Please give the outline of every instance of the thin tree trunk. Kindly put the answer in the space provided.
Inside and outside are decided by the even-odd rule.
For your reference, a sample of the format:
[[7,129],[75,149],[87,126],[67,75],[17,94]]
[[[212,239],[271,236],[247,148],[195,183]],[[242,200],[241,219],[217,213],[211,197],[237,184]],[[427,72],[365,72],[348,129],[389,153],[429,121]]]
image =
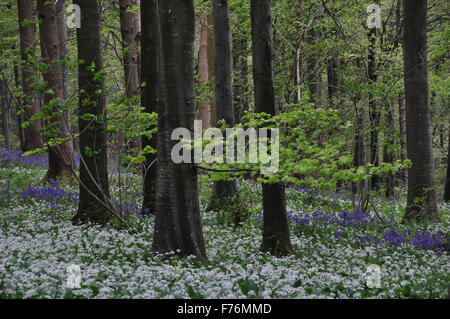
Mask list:
[[[403,162],[407,159],[407,154],[406,131],[406,116],[404,100],[403,94],[398,96],[399,114],[399,118],[400,138],[401,150],[400,157]],[[407,185],[408,181],[408,168],[406,168],[401,170],[401,175],[400,173],[401,180],[403,185]]]
[[[198,68],[199,76],[198,85],[200,90],[205,91],[207,83],[209,79],[208,66],[208,25],[207,16],[203,15],[201,19],[200,44],[198,56]],[[202,100],[199,104],[199,117],[202,122],[202,129],[209,129],[211,121],[210,118],[209,104],[207,100]]]
[[427,0],[403,1],[404,11],[404,34],[403,43],[406,111],[407,151],[408,157],[412,162],[412,166],[409,171],[407,205],[404,220],[426,220],[436,221],[440,220],[434,187],[434,159],[432,145],[427,66],[427,36],[426,32],[427,18]]
[[448,137],[448,147],[447,168],[445,186],[444,197],[444,201],[449,202],[450,200],[450,124],[449,122]]
[[[132,10],[140,5],[139,0],[119,0],[120,14],[120,25],[122,40],[124,73],[126,97],[129,99],[140,95],[140,91],[139,64],[140,60],[139,55],[139,46],[138,33],[140,29],[140,22],[139,13],[133,13]],[[136,143],[139,149],[141,149],[141,143],[140,138],[137,138]],[[131,109],[132,104],[128,105]],[[136,145],[133,141],[132,145]]]
[[[229,25],[229,4],[228,0],[213,0],[214,35],[216,56],[215,57],[215,63],[216,83],[215,87],[216,107],[216,120],[215,127],[220,127],[219,122],[224,120],[228,127],[233,127],[235,124],[232,83],[232,71],[231,33]],[[217,204],[222,203],[227,200],[232,200],[238,193],[236,181],[216,181],[213,185],[213,194],[211,200],[211,207],[217,207]],[[236,225],[240,224],[241,218],[238,211],[234,217]]]
[[[207,51],[208,69],[208,80],[210,83],[210,88],[214,93],[215,89],[215,56],[214,31],[214,19],[212,14],[209,14],[207,20],[208,18],[208,32],[207,47],[208,53]],[[213,100],[210,104],[210,127],[214,127],[216,123],[215,101]]]
[[[16,110],[17,118],[18,130],[18,134],[20,142],[20,149],[21,151],[25,151],[25,133],[24,129],[22,125],[24,121],[24,117],[22,112],[23,106],[22,98],[20,97],[16,97],[16,103],[17,101]],[[20,87],[20,81],[19,68],[16,60],[14,63],[14,76],[15,84],[16,88]]]
[[[158,112],[158,54],[159,46],[158,33],[159,25],[157,0],[143,0],[141,3],[142,38],[142,56],[141,63],[142,81],[146,84],[141,90],[141,103],[147,113]],[[157,158],[156,154],[146,154],[146,160],[144,166],[144,185],[143,214],[156,214],[156,190]],[[156,150],[157,146],[157,136],[155,133],[150,139],[145,136],[142,137],[143,148],[149,146]]]
[[[388,129],[388,136],[385,136],[385,139],[390,139],[390,135],[392,135],[394,131],[394,116],[390,101],[386,105],[386,125]],[[393,174],[390,170],[385,177],[385,197],[389,198],[393,197],[394,193],[394,178]],[[391,145],[391,143],[385,143],[383,150],[383,162],[393,164],[394,160],[394,154],[389,148]]]
[[33,0],[18,0],[19,31],[20,37],[20,45],[21,59],[24,64],[22,68],[22,85],[25,98],[23,102],[24,114],[24,121],[31,123],[24,129],[25,137],[25,145],[24,150],[28,151],[43,147],[43,142],[39,132],[42,127],[41,121],[38,120],[31,122],[33,115],[39,112],[40,108],[39,100],[36,96],[36,92],[33,85],[37,80],[38,73],[34,70],[38,63],[33,59],[35,56],[35,47],[36,43],[35,36],[35,23],[27,23],[27,21],[35,21],[35,10]]
[[[68,55],[68,35],[66,13],[66,0],[58,0],[55,7],[56,11],[57,28],[59,44],[59,51],[61,60],[65,59]],[[62,94],[64,103],[67,103],[70,88],[68,67],[68,63],[65,61],[61,65],[62,90],[63,92]],[[71,127],[70,110],[66,107],[64,113],[65,120],[70,133],[71,131]],[[68,147],[70,148],[70,152],[73,154],[74,150],[72,138],[68,143]],[[71,166],[75,166],[74,161]],[[74,160],[74,157],[71,158]]]
[[163,253],[173,252],[182,257],[193,255],[202,260],[207,259],[201,223],[198,193],[197,174],[196,168],[190,163],[175,164],[171,157],[172,148],[177,142],[171,139],[172,131],[177,128],[187,128],[193,137],[193,128],[195,112],[194,67],[195,12],[194,1],[163,0],[158,2],[158,9],[160,25],[160,50],[159,77],[160,89],[158,109],[158,126],[157,159],[158,165],[156,215],[152,251],[158,253]]
[[[72,220],[76,222],[85,222],[90,221],[100,223],[105,223],[109,220],[110,215],[106,207],[110,196],[107,166],[107,139],[106,132],[107,122],[106,105],[104,89],[104,80],[102,76],[95,78],[103,69],[101,43],[101,9],[100,0],[74,0],[74,4],[80,5],[81,11],[81,28],[77,29],[78,59],[84,61],[79,66],[78,80],[80,93],[79,98],[79,129],[80,135],[79,139],[80,151],[80,199],[77,213]],[[88,67],[94,65],[93,71]]]
[[61,68],[57,61],[60,61],[59,41],[58,36],[55,6],[53,1],[43,0],[38,0],[37,5],[38,15],[41,22],[39,25],[41,43],[41,54],[44,62],[48,67],[43,75],[46,85],[46,90],[44,94],[44,105],[56,104],[51,106],[49,113],[45,115],[49,123],[54,131],[46,142],[48,146],[49,160],[49,168],[45,180],[49,180],[63,177],[72,173],[70,169],[74,162],[73,155],[73,150],[68,142],[58,142],[58,139],[63,139],[69,137],[69,128],[61,108],[64,99],[63,92],[63,86]]
[[2,131],[4,138],[4,148],[8,150],[11,149],[11,132],[10,113],[10,109],[9,104],[7,79],[3,77],[0,80],[0,97],[2,116]]
[[[372,93],[372,90],[375,90],[375,86],[377,81],[378,76],[376,68],[376,51],[375,51],[377,32],[375,27],[370,29],[368,33],[369,42],[368,67],[368,79],[371,86],[369,94],[369,99],[370,141],[370,161],[374,167],[379,166],[378,141],[378,127],[380,120],[380,114],[377,103],[375,102],[375,98]],[[373,175],[371,178],[371,186],[370,186],[372,190],[378,189],[379,185],[379,179],[378,175]]]
[[[251,20],[252,40],[253,62],[253,73],[255,92],[255,102],[256,112],[264,112],[268,114],[275,115],[275,103],[273,63],[272,32],[272,25],[270,0],[251,0]],[[289,230],[286,212],[285,189],[282,183],[267,184],[263,182],[262,186],[263,192],[263,208],[264,214],[263,237],[261,246],[261,250],[267,252],[277,255],[284,255],[289,254],[292,250],[289,234]]]

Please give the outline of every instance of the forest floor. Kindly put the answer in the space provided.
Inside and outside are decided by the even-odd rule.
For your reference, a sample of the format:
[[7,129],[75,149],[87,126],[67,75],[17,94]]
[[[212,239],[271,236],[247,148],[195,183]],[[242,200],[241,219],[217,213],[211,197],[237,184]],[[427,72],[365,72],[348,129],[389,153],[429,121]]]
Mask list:
[[[128,173],[121,174],[123,188],[120,196],[117,170],[111,170],[111,191],[114,199],[123,198],[122,210],[131,225],[126,229],[117,225],[102,227],[95,225],[73,226],[70,220],[76,211],[78,198],[77,187],[68,185],[39,185],[46,172],[45,160],[37,158],[21,158],[10,152],[0,151],[0,298],[448,298],[450,268],[448,240],[450,236],[450,204],[439,203],[442,219],[442,223],[425,225],[400,225],[405,202],[375,198],[368,213],[353,210],[351,202],[341,194],[320,194],[302,188],[287,188],[291,239],[295,252],[293,256],[278,258],[259,252],[262,225],[261,202],[261,189],[258,184],[248,181],[239,182],[240,195],[250,212],[242,227],[236,229],[228,212],[206,212],[206,203],[211,185],[207,183],[200,184],[203,232],[205,238],[208,261],[200,262],[192,258],[183,259],[149,255],[153,235],[154,217],[141,217],[139,205],[142,199],[139,176]],[[67,267],[72,264],[79,265],[81,270],[81,287],[67,288]],[[379,287],[369,288],[371,277],[370,264],[379,267]]]

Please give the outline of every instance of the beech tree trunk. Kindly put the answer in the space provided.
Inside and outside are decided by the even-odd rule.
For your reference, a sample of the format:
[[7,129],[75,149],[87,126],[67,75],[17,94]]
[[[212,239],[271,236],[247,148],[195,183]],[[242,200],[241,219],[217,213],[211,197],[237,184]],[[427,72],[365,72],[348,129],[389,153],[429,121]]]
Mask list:
[[[36,67],[38,61],[34,61],[36,40],[35,37],[35,24],[26,22],[35,20],[35,9],[33,0],[18,0],[19,31],[20,37],[20,52],[23,65],[22,68],[22,85],[25,98],[23,102],[24,113],[23,116],[25,121],[29,122],[33,115],[39,112],[40,108],[39,100],[36,96],[36,92],[33,86],[37,79],[37,73],[34,68]],[[32,121],[28,126],[24,128],[25,141],[24,150],[28,151],[43,147],[43,141],[39,133],[42,127],[41,120]]]
[[174,129],[182,127],[188,129],[193,137],[193,127],[195,116],[194,63],[195,17],[195,9],[194,0],[179,1],[175,0],[164,0],[158,2],[158,7],[160,26],[160,50],[159,77],[160,89],[158,109],[158,126],[157,159],[158,164],[156,214],[152,251],[159,253],[173,252],[182,257],[193,255],[202,260],[207,258],[201,225],[196,168],[190,163],[175,164],[171,157],[171,150],[178,141],[172,141],[171,136]]
[[[213,0],[214,35],[215,49],[216,54],[215,59],[215,71],[216,75],[215,84],[216,110],[216,121],[215,126],[220,127],[219,122],[223,120],[229,127],[233,127],[235,123],[232,84],[232,71],[231,33],[229,23],[229,0]],[[216,181],[213,186],[212,207],[225,200],[230,200],[238,194],[236,181]],[[240,223],[240,217],[238,213],[235,217],[236,224]]]
[[427,18],[427,0],[403,1],[404,15],[404,33],[403,42],[406,118],[407,144],[407,154],[412,163],[408,176],[408,188],[407,205],[404,220],[425,220],[436,221],[440,220],[434,187],[434,162],[431,133],[427,63],[427,36],[426,32]]
[[450,200],[450,124],[449,122],[448,137],[448,149],[447,166],[446,177],[445,186],[444,197],[444,201],[449,202]]
[[[403,160],[404,162],[407,158],[406,125],[406,116],[404,99],[403,95],[399,95],[398,99],[399,111],[399,122],[400,134],[401,152],[400,154],[402,162]],[[408,168],[406,168],[401,170],[400,175],[401,180],[403,185],[407,185],[408,181]]]
[[[378,141],[378,127],[380,120],[380,114],[378,106],[372,93],[369,91],[369,99],[370,141],[370,161],[375,167],[379,166]],[[376,28],[373,28],[368,31],[369,44],[368,65],[368,79],[371,86],[371,90],[374,90],[377,80],[378,76],[376,68],[376,52],[375,50],[377,33]],[[378,175],[373,175],[371,178],[371,189],[378,189],[379,185],[379,179]]]
[[[384,137],[388,143],[384,145],[383,150],[383,162],[388,163],[392,163],[393,165],[394,159],[394,154],[389,148],[391,145],[392,134],[394,133],[394,118],[393,109],[391,109],[391,103],[389,100],[386,104],[385,117],[385,122],[388,129],[388,135]],[[385,197],[389,198],[393,197],[394,193],[394,175],[390,170],[385,176]]]
[[[207,83],[209,79],[208,66],[208,25],[207,16],[203,15],[201,19],[200,43],[198,57],[198,68],[199,78],[198,83],[199,89],[205,91]],[[202,122],[202,129],[208,129],[211,123],[210,116],[209,103],[205,100],[200,102],[199,103],[199,117]]]
[[[251,0],[251,20],[252,40],[253,62],[253,74],[255,94],[255,102],[256,112],[264,112],[268,114],[275,115],[275,102],[274,85],[273,62],[272,33],[272,24],[270,0]],[[263,210],[264,214],[263,237],[261,246],[261,250],[276,255],[284,255],[289,254],[292,250],[289,234],[289,230],[286,212],[285,189],[282,183],[267,184],[263,183],[262,187],[263,191]]]
[[[143,0],[141,4],[142,38],[142,51],[141,67],[142,81],[146,84],[141,90],[141,103],[147,113],[158,112],[158,56],[159,44],[158,35],[159,31],[158,8],[158,0]],[[156,154],[146,154],[146,161],[144,165],[144,185],[143,214],[156,214],[156,190],[157,158]],[[149,146],[156,150],[157,146],[157,136],[155,133],[150,139],[144,136],[142,138],[142,142],[143,148]]]
[[[20,97],[16,97],[16,103],[17,101],[16,108],[17,119],[18,129],[18,134],[20,142],[20,150],[24,152],[25,150],[25,133],[24,129],[22,125],[24,121],[23,113],[21,111],[23,108],[22,98]],[[17,63],[15,60],[14,65],[14,76],[15,84],[16,88],[20,87],[20,81],[19,68]]]
[[[215,89],[215,59],[214,24],[214,19],[212,14],[209,14],[207,20],[208,18],[208,32],[207,47],[208,53],[207,51],[208,67],[208,80],[210,83],[210,88],[213,92]],[[215,101],[213,100],[210,104],[210,127],[214,127],[216,123]]]
[[63,139],[69,137],[70,130],[62,109],[62,104],[64,100],[61,66],[56,62],[60,61],[60,54],[55,5],[54,1],[42,0],[38,0],[37,3],[38,16],[41,22],[39,25],[41,43],[40,43],[43,62],[48,66],[43,75],[46,85],[44,96],[44,105],[50,106],[49,111],[46,116],[50,129],[56,132],[46,135],[48,148],[49,162],[49,168],[45,180],[55,179],[71,174],[71,168],[74,162],[73,155],[73,150],[68,142],[59,142],[58,139]]
[[10,113],[10,109],[9,104],[7,79],[3,77],[0,80],[0,98],[2,117],[2,131],[4,138],[4,148],[8,150],[11,149],[11,132]]
[[[110,197],[107,164],[107,139],[106,132],[107,122],[106,105],[104,91],[104,81],[102,76],[94,79],[95,75],[103,70],[101,42],[101,9],[100,0],[74,0],[74,4],[80,5],[81,11],[81,28],[77,29],[78,59],[84,62],[79,65],[78,80],[80,93],[79,98],[79,129],[80,135],[79,139],[80,151],[80,199],[77,213],[72,220],[76,222],[85,222],[90,221],[104,224],[109,220],[110,215],[107,209]],[[90,65],[94,65],[94,70],[89,69]]]

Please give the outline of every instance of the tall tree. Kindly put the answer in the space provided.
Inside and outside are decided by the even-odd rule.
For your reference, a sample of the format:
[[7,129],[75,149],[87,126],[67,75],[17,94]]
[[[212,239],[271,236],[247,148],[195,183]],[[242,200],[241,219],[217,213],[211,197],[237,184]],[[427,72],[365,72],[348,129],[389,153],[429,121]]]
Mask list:
[[37,62],[35,58],[35,47],[36,43],[35,36],[35,8],[33,0],[18,0],[19,31],[20,37],[20,45],[21,59],[23,64],[22,71],[22,86],[25,97],[23,101],[24,115],[24,120],[31,123],[24,128],[25,140],[24,150],[27,151],[43,147],[43,142],[39,132],[42,129],[41,120],[31,121],[34,114],[38,113],[40,109],[40,105],[39,100],[36,96],[34,85],[37,79],[37,73],[35,69]]
[[49,162],[49,168],[46,176],[46,180],[54,179],[71,173],[70,167],[74,164],[73,154],[73,149],[68,141],[62,142],[58,140],[69,138],[70,130],[62,109],[62,105],[64,100],[62,76],[60,62],[59,40],[57,26],[55,6],[55,2],[46,0],[38,0],[37,5],[38,15],[40,22],[39,26],[41,43],[40,41],[42,59],[46,66],[43,76],[46,85],[44,95],[44,105],[49,108],[46,117],[49,123],[49,129],[46,142],[48,146]]
[[[272,24],[270,0],[251,0],[251,23],[253,62],[253,76],[255,95],[255,102],[256,112],[262,112],[273,115],[276,113],[275,104],[273,62],[272,33]],[[263,210],[264,214],[263,229],[263,236],[261,250],[267,252],[277,255],[284,255],[290,253],[292,249],[290,241],[288,224],[286,212],[285,188],[283,184],[279,183],[270,184],[262,183],[263,197]]]
[[[213,0],[214,35],[215,53],[215,74],[216,120],[215,126],[220,127],[219,122],[224,120],[228,127],[233,127],[235,123],[232,84],[232,63],[231,40],[231,35],[229,23],[229,0]],[[216,181],[213,186],[213,191],[212,202],[221,202],[224,200],[230,200],[238,194],[236,181]],[[235,216],[235,223],[241,222],[239,216]]]
[[158,9],[160,25],[160,46],[159,81],[160,87],[158,111],[157,161],[158,165],[156,215],[152,250],[159,253],[176,252],[181,256],[193,255],[200,259],[206,259],[206,253],[201,223],[198,194],[197,172],[193,164],[186,163],[176,164],[171,157],[171,151],[176,142],[171,139],[173,130],[177,128],[187,128],[193,137],[193,127],[195,115],[194,68],[195,12],[194,0],[164,0],[158,2]]
[[427,63],[427,0],[403,1],[404,21],[403,50],[404,60],[404,73],[407,143],[407,154],[412,163],[408,176],[408,186],[407,205],[404,220],[429,220],[436,221],[440,220],[434,187],[434,161],[432,145]]
[[[147,113],[158,112],[158,66],[159,42],[158,37],[159,31],[158,0],[146,0],[141,1],[142,41],[142,55],[141,64],[142,82],[146,84],[141,88],[141,103]],[[156,187],[157,159],[156,154],[146,154],[146,161],[144,165],[144,185],[143,214],[156,213]],[[142,143],[144,149],[148,145],[155,150],[157,147],[157,135],[153,135],[150,139],[145,136],[142,137]]]
[[[374,25],[368,32],[369,45],[368,54],[368,77],[369,83],[371,87],[369,94],[369,98],[370,140],[370,162],[375,166],[379,166],[378,139],[378,127],[380,120],[380,113],[379,108],[375,100],[374,96],[372,92],[375,88],[378,76],[377,72],[376,53],[376,48],[377,30]],[[373,175],[371,178],[371,189],[378,189],[379,183],[379,179],[378,175]]]
[[[24,121],[24,117],[22,111],[23,107],[22,98],[17,96],[16,101],[16,112],[17,116],[18,132],[20,144],[20,149],[21,151],[25,151],[25,131],[22,125]],[[18,88],[21,86],[20,83],[19,67],[17,61],[15,61],[14,64],[14,77],[15,87]]]
[[[208,73],[208,80],[210,84],[210,88],[215,91],[215,57],[216,51],[215,53],[214,34],[214,19],[212,13],[207,16],[208,25],[207,46]],[[214,127],[216,120],[215,102],[213,99],[210,104],[210,126]]]
[[[204,9],[200,18],[200,23],[201,27],[200,34],[200,40],[198,56],[198,71],[199,77],[198,82],[198,86],[200,90],[205,91],[209,77],[208,68],[208,22],[206,13],[206,9]],[[209,104],[207,100],[203,99],[199,104],[198,108],[199,110],[199,117],[202,122],[202,128],[207,130],[210,126],[210,115]]]
[[104,80],[101,44],[101,9],[100,0],[74,0],[74,4],[79,5],[81,9],[81,28],[77,28],[78,58],[81,62],[78,69],[79,96],[79,107],[78,111],[80,160],[80,196],[77,214],[73,218],[73,222],[84,222],[91,221],[105,224],[109,219],[108,207],[109,199],[109,186],[107,165],[106,106],[104,87]]
[[[0,79],[0,100],[2,116],[2,130],[4,138],[4,149],[11,149],[11,133],[10,112],[9,99],[7,79],[3,75]],[[5,66],[2,68],[5,69]]]
[[450,200],[450,124],[449,122],[448,137],[448,147],[447,164],[447,168],[445,184],[444,199],[444,201],[449,202]]

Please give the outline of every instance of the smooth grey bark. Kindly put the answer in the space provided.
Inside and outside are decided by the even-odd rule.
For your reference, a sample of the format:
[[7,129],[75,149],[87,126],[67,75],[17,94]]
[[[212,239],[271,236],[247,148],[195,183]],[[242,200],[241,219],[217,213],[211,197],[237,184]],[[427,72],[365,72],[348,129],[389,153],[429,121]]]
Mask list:
[[[158,112],[158,56],[159,44],[158,35],[159,31],[158,8],[158,0],[145,0],[141,2],[141,10],[142,32],[141,36],[142,42],[142,49],[141,70],[142,82],[146,84],[141,89],[141,103],[147,113]],[[143,214],[154,214],[156,211],[156,190],[157,158],[156,154],[147,154],[144,166],[144,182]],[[150,138],[142,136],[142,142],[143,148],[149,146],[156,150],[157,146],[157,133]]]
[[[199,89],[206,90],[209,75],[208,72],[208,23],[206,14],[203,14],[201,18],[200,25],[201,25],[200,38],[198,57],[198,72],[199,76],[198,83]],[[209,102],[205,100],[199,102],[198,105],[199,114],[198,115],[202,122],[202,128],[207,130],[210,126],[210,117]]]
[[24,140],[25,140],[24,151],[28,151],[43,147],[43,141],[39,133],[42,127],[42,124],[40,120],[30,121],[32,119],[33,115],[39,112],[40,109],[39,99],[36,97],[37,93],[33,85],[36,82],[38,75],[35,68],[37,66],[37,61],[29,60],[29,58],[35,58],[36,39],[35,39],[35,24],[28,21],[35,21],[35,6],[33,0],[18,0],[19,34],[20,35],[20,53],[21,53],[22,66],[22,86],[25,97],[23,101],[24,114],[23,113],[24,121],[30,121],[30,125],[24,128]]
[[427,64],[427,36],[426,32],[427,20],[427,0],[403,1],[404,17],[404,35],[403,39],[404,73],[406,116],[407,152],[408,158],[413,162],[408,174],[408,186],[407,205],[404,220],[425,220],[436,221],[440,220],[434,187],[434,159],[432,145]]
[[175,164],[171,157],[171,150],[177,142],[171,139],[173,130],[180,127],[188,129],[193,137],[193,126],[195,117],[194,62],[195,16],[195,6],[193,0],[180,1],[174,0],[158,1],[158,8],[160,27],[159,80],[160,88],[159,92],[158,117],[157,162],[157,191],[155,224],[152,251],[156,253],[165,253],[172,252],[183,257],[192,255],[202,260],[207,259],[201,223],[198,193],[197,170],[191,163],[185,163]]
[[[216,120],[215,127],[220,127],[219,122],[224,121],[228,127],[233,127],[235,124],[232,83],[232,75],[233,71],[232,66],[231,37],[231,33],[229,23],[229,0],[213,0],[214,37],[215,53],[215,74]],[[237,185],[237,181],[216,181],[213,185],[213,194],[211,200],[211,207],[217,207],[218,203],[224,200],[229,200],[238,195]],[[239,212],[235,218],[235,223],[239,225],[240,219]]]
[[[93,79],[97,73],[103,70],[101,39],[101,9],[100,0],[74,0],[74,4],[80,5],[81,11],[81,28],[77,29],[78,59],[84,61],[79,65],[78,80],[80,93],[79,98],[78,121],[80,135],[79,139],[80,151],[80,196],[78,210],[72,221],[77,222],[86,222],[90,221],[103,224],[109,220],[110,215],[106,206],[110,197],[107,164],[107,138],[106,133],[107,119],[103,77]],[[90,70],[90,65],[94,65],[94,69]]]
[[[275,115],[275,97],[273,65],[272,30],[272,24],[270,0],[251,0],[251,21],[253,64],[253,73],[255,96],[255,104],[256,112],[264,112],[268,114]],[[285,188],[282,183],[267,184],[263,182],[262,186],[263,192],[263,210],[264,214],[263,229],[263,234],[261,250],[276,255],[285,255],[291,253],[292,247],[290,242],[288,222],[286,212]]]

